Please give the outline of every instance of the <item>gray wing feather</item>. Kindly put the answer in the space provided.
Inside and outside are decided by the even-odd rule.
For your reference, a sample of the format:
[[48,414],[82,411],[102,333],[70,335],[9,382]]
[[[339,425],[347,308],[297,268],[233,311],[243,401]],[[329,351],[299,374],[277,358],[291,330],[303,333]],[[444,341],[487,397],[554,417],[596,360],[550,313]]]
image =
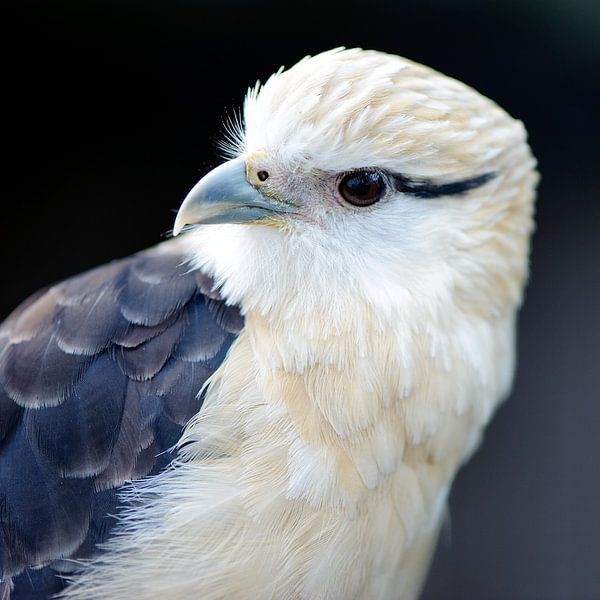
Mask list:
[[63,586],[54,573],[70,563],[61,559],[88,556],[110,531],[118,505],[117,488],[127,481],[160,470],[173,458],[168,451],[179,438],[183,426],[202,406],[197,392],[221,362],[244,321],[237,308],[225,304],[208,275],[188,268],[175,242],[167,242],[158,248],[103,266],[35,294],[12,313],[0,327],[0,588],[14,581],[13,599],[29,597],[42,598]]

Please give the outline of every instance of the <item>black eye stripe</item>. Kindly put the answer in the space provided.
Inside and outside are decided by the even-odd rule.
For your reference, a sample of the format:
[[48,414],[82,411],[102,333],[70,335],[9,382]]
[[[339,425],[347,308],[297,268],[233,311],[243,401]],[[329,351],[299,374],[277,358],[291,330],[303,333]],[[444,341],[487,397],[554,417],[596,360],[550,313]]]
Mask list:
[[496,173],[490,172],[475,177],[447,183],[440,184],[424,179],[412,179],[403,175],[391,173],[375,168],[365,168],[346,173],[342,179],[342,183],[349,178],[358,176],[363,177],[367,176],[378,177],[381,183],[381,193],[373,200],[359,203],[343,193],[344,198],[352,204],[363,206],[367,206],[379,200],[385,191],[384,181],[386,180],[392,184],[396,191],[418,198],[429,199],[447,196],[459,196],[484,185],[496,177]]
[[449,183],[442,184],[438,184],[425,180],[412,180],[402,175],[391,174],[391,177],[394,182],[395,189],[400,192],[426,199],[452,195],[460,195],[482,186],[491,180],[497,175],[494,173],[486,173],[476,177]]

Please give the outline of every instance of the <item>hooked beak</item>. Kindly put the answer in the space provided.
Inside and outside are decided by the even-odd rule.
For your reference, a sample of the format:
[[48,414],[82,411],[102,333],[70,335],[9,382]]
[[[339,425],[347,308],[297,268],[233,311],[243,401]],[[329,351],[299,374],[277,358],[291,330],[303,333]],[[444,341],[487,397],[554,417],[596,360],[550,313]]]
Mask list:
[[240,157],[223,164],[211,171],[198,182],[187,195],[178,212],[172,233],[176,237],[186,225],[237,223],[246,223],[260,221],[278,214],[293,212],[296,207],[265,195],[247,181],[246,161]]

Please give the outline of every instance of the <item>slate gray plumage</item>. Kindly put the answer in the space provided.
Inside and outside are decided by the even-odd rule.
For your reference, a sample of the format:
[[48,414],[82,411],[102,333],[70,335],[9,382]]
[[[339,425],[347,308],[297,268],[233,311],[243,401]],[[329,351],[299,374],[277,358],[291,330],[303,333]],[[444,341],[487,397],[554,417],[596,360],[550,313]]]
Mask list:
[[19,306],[0,327],[0,576],[3,582],[12,577],[15,585],[11,599],[42,598],[61,589],[63,581],[54,575],[73,566],[62,558],[89,556],[110,531],[118,505],[117,489],[127,480],[142,477],[165,467],[184,424],[202,405],[197,393],[222,360],[244,321],[236,307],[226,306],[210,278],[199,271],[191,271],[174,240],[161,246],[92,270],[36,294]]

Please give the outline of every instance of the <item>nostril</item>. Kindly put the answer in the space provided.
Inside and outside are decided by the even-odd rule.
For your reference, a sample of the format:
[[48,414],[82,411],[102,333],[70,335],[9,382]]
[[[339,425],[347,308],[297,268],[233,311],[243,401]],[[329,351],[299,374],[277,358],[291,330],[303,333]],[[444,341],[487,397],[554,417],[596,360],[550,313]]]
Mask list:
[[267,180],[269,176],[269,174],[267,171],[263,170],[257,172],[257,176],[260,181],[263,182]]

